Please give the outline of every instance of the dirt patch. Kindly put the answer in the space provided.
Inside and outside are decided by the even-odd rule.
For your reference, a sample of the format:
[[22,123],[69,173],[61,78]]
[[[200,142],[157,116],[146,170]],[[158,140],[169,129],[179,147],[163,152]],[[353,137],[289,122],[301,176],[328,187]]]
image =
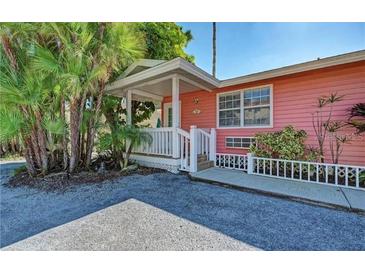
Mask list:
[[92,171],[82,171],[78,173],[73,174],[69,174],[65,172],[52,173],[43,177],[31,177],[27,172],[22,172],[10,178],[6,185],[9,187],[18,187],[25,186],[49,192],[52,191],[64,191],[72,186],[84,184],[98,184],[122,177],[129,176],[137,174],[142,175],[147,175],[157,173],[162,173],[167,171],[155,168],[140,167],[136,170],[132,171],[111,171],[109,170],[103,173],[94,172]]

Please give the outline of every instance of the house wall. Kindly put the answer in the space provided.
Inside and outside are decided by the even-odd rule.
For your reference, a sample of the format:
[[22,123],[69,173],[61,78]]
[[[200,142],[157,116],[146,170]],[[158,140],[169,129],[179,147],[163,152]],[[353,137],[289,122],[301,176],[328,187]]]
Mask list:
[[[211,92],[203,91],[192,92],[180,95],[181,105],[181,125],[183,129],[189,130],[190,125],[195,125],[200,128],[217,128],[217,114],[216,106],[217,94],[257,86],[271,84],[273,85],[273,128],[257,128],[221,129],[217,129],[217,152],[241,154],[246,154],[248,150],[242,149],[231,149],[225,147],[225,136],[240,136],[249,137],[254,135],[259,132],[277,131],[288,125],[292,125],[297,129],[303,129],[308,133],[307,144],[313,146],[317,147],[317,144],[312,124],[312,115],[316,110],[316,102],[318,97],[325,96],[335,92],[339,95],[344,95],[343,100],[335,104],[333,111],[333,119],[346,119],[347,109],[359,102],[365,102],[365,61],[307,72],[234,86],[227,87],[215,90]],[[359,165],[365,165],[365,141],[364,137],[354,137],[351,143],[344,145],[342,154],[340,158],[340,163]],[[331,162],[328,144],[327,143],[325,148],[326,156],[326,162]],[[163,102],[170,102],[172,97],[166,97]],[[197,114],[193,113],[194,109],[199,109],[201,113]],[[200,101],[197,104],[193,101],[195,97]],[[345,133],[352,133],[352,130],[347,129]]]

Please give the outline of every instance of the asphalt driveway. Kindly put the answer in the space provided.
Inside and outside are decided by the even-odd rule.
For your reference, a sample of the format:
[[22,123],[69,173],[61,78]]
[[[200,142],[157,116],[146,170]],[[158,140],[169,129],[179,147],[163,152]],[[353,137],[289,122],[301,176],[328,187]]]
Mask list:
[[[74,186],[63,193],[47,193],[25,187],[9,188],[3,179],[0,187],[1,195],[1,247],[6,246],[49,229],[68,230],[79,218],[79,223],[90,222],[87,215],[94,217],[115,204],[120,213],[109,219],[115,220],[119,215],[125,225],[133,219],[148,228],[131,223],[132,229],[119,227],[118,233],[124,237],[123,230],[134,234],[123,239],[140,239],[144,244],[135,249],[158,250],[198,250],[207,249],[199,241],[209,243],[221,238],[221,244],[212,244],[210,249],[220,250],[224,249],[303,250],[365,250],[365,217],[358,214],[314,206],[251,193],[247,193],[202,183],[191,182],[186,176],[163,173],[145,176],[135,175],[99,184]],[[138,205],[125,211],[125,207],[131,201],[136,201]],[[181,225],[191,232],[182,230],[180,234],[173,232]],[[80,238],[84,230],[77,229],[72,231]],[[151,232],[156,232],[159,236],[152,241]],[[156,247],[156,241],[164,242],[161,248]],[[154,221],[145,217],[154,215],[158,212]],[[109,221],[102,221],[103,230]],[[178,243],[172,247],[168,244],[172,242]],[[112,249],[124,249],[115,245]],[[175,225],[169,225],[170,221]]]

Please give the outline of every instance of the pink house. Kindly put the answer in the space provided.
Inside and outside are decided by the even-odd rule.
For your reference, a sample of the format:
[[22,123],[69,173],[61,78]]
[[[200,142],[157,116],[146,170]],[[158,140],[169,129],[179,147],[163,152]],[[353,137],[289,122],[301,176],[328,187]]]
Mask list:
[[[344,95],[344,99],[333,108],[334,118],[345,119],[348,108],[357,103],[365,102],[365,50],[363,50],[262,72],[221,81],[192,64],[180,58],[169,61],[153,60],[140,60],[131,65],[119,79],[107,87],[107,93],[126,98],[127,108],[130,114],[130,100],[139,100],[154,101],[160,109],[159,113],[163,127],[147,129],[153,137],[152,145],[138,148],[133,156],[137,161],[154,166],[158,165],[171,170],[180,170],[195,171],[199,168],[208,167],[220,160],[219,155],[246,155],[255,133],[262,132],[277,131],[288,125],[292,125],[297,129],[304,129],[308,134],[308,145],[318,146],[316,140],[312,124],[312,115],[316,110],[317,97],[326,96],[335,92],[339,95]],[[345,146],[339,163],[365,166],[365,141],[360,136]],[[326,147],[326,162],[330,163],[328,147]],[[131,122],[130,115],[126,119]]]

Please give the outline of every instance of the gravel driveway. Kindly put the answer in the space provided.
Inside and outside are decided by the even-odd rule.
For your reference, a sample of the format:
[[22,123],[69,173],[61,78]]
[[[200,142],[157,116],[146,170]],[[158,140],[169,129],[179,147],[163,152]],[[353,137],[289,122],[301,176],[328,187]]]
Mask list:
[[[68,223],[89,214],[119,203],[132,199],[159,210],[166,212],[175,219],[205,228],[211,233],[215,232],[236,240],[249,247],[266,250],[365,250],[365,217],[357,214],[314,206],[256,194],[242,192],[202,183],[191,182],[187,176],[162,173],[145,176],[135,175],[108,182],[102,184],[82,185],[72,187],[63,193],[47,193],[25,187],[15,188],[8,188],[3,181],[1,187],[1,246],[3,247],[51,228]],[[163,249],[205,249],[199,243],[195,246],[189,245],[185,248],[182,242],[174,247],[169,247],[165,245]],[[151,243],[148,234],[143,234],[136,225],[134,232],[139,238],[142,234],[144,243]],[[161,234],[173,241],[175,236],[165,224],[166,233]],[[139,209],[135,208],[131,215],[137,219],[145,218],[140,215]],[[228,245],[216,246],[216,249],[241,249]],[[203,234],[193,240],[211,239],[209,235]],[[153,222],[146,221],[149,230],[154,232]],[[144,249],[154,249],[153,244],[147,245]]]

